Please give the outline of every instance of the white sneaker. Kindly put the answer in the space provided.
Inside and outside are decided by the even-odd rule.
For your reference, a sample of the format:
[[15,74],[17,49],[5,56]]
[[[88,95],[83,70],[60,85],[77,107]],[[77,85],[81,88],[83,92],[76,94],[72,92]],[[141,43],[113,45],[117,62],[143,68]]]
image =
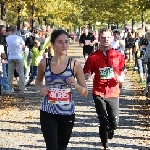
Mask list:
[[11,92],[14,93],[14,88],[12,88]]

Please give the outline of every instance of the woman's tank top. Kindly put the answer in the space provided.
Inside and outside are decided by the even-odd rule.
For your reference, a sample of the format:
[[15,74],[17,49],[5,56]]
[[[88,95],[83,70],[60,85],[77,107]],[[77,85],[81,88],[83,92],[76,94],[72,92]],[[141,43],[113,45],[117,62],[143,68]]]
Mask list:
[[72,98],[72,95],[71,86],[66,83],[66,79],[69,77],[74,76],[74,69],[71,69],[71,66],[72,58],[69,58],[68,63],[66,69],[62,72],[58,74],[54,74],[51,70],[50,63],[51,65],[51,59],[53,57],[47,58],[46,57],[46,61],[45,78],[45,85],[50,88],[47,96],[46,95],[43,101],[42,100],[41,109],[42,111],[46,111],[47,113],[63,115],[70,115],[74,114],[75,110],[74,102]]

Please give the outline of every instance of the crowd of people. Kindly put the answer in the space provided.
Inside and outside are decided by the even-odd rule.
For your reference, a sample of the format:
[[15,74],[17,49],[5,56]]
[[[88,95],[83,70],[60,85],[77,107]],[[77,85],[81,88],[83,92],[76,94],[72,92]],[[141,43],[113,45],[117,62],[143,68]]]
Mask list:
[[6,27],[3,25],[0,26],[0,35],[1,55],[1,61],[0,65],[1,77],[1,88],[2,86],[1,92],[5,94],[10,94],[14,92],[13,83],[14,76],[15,77],[18,83],[19,87],[19,94],[23,93],[26,89],[25,85],[26,86],[30,84],[35,78],[37,74],[37,68],[38,64],[42,57],[47,57],[51,55],[50,36],[50,32],[46,31],[46,27],[45,29],[34,28],[33,30],[29,30],[29,24],[28,22],[24,22],[21,30],[18,31],[16,25],[11,25],[6,33]]
[[[1,60],[2,66],[0,71],[3,76],[3,92],[13,93],[13,89],[12,82],[13,82],[14,70],[18,73],[19,79],[19,93],[24,93],[25,86],[30,84],[35,78],[35,85],[42,96],[44,97],[41,103],[40,114],[40,120],[41,128],[46,145],[46,150],[66,150],[73,129],[75,118],[75,104],[72,95],[72,87],[83,97],[87,97],[88,91],[86,83],[94,73],[92,93],[95,109],[100,123],[99,130],[99,134],[104,150],[109,150],[109,145],[108,140],[113,138],[114,132],[117,128],[119,119],[119,101],[120,89],[124,80],[126,72],[126,62],[135,62],[134,70],[138,69],[140,77],[140,82],[143,82],[144,78],[149,81],[150,72],[149,68],[150,48],[149,50],[150,32],[147,28],[146,35],[142,29],[138,29],[135,33],[131,33],[129,29],[127,36],[122,36],[120,31],[116,29],[112,31],[108,29],[101,29],[100,32],[96,31],[91,33],[88,28],[84,28],[83,32],[79,38],[79,46],[83,47],[83,56],[85,59],[85,64],[83,68],[79,61],[67,56],[67,52],[69,48],[70,37],[67,31],[63,30],[55,30],[50,34],[36,30],[28,32],[26,22],[21,30],[18,33],[16,26],[11,26],[9,35],[7,37],[4,25],[1,28],[1,50]],[[52,48],[54,52],[53,55],[50,53]],[[29,67],[32,63],[32,69]],[[49,54],[45,55],[48,50]],[[147,71],[149,75],[145,75]],[[43,81],[45,78],[45,84]],[[7,69],[7,64],[8,66],[8,72]],[[30,71],[30,76],[28,76]]]

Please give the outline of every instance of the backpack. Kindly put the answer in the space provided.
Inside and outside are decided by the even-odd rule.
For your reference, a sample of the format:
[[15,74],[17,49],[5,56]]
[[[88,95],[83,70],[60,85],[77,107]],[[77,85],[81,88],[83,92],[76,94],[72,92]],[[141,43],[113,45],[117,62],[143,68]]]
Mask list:
[[29,36],[30,36],[30,32],[26,30],[25,30],[21,29],[23,30],[19,30],[17,34],[18,35],[22,37],[24,41],[24,43]]
[[149,44],[146,48],[146,50],[143,58],[143,62],[144,64],[148,64],[150,57],[150,46]]

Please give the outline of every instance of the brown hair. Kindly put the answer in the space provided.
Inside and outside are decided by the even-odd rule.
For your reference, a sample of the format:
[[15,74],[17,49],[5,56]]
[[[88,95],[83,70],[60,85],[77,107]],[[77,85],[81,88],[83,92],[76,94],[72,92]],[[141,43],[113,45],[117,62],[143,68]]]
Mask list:
[[128,38],[132,38],[132,36],[131,32],[128,32],[127,35]]
[[112,33],[112,31],[111,30],[106,28],[101,28],[103,29],[100,29],[99,33],[100,37],[102,33],[103,35],[103,32],[108,32]]
[[34,44],[39,44],[40,42],[38,40],[34,40]]

